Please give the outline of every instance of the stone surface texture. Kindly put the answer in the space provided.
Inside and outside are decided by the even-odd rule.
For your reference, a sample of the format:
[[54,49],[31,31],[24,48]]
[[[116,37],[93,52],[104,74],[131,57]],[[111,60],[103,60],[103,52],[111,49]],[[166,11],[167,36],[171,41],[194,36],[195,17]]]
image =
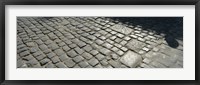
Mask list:
[[[132,20],[133,22],[125,22],[115,19],[108,17],[17,17],[17,68],[183,68],[183,40],[176,38],[178,42],[178,47],[173,47],[165,38],[166,32],[162,33],[163,29],[161,28],[165,26],[159,26],[159,23],[152,24],[152,26],[146,27],[143,28],[139,21],[133,21],[137,19]],[[175,30],[169,30],[168,33],[174,33],[173,36],[180,34]],[[128,17],[123,17],[127,20],[130,21]],[[174,27],[175,29],[176,25],[169,25]],[[156,28],[160,28],[159,31],[154,31],[158,29]],[[136,22],[139,24],[132,24]]]

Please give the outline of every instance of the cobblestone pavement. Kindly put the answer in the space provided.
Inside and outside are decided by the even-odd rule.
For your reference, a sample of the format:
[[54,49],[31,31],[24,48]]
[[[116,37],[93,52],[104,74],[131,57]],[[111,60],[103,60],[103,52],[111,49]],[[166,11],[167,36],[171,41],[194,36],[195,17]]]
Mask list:
[[183,68],[183,40],[179,39],[175,39],[178,43],[178,47],[171,47],[167,41],[165,32],[158,34],[153,30],[149,29],[145,29],[141,26],[137,25],[134,26],[129,23],[123,23],[118,20],[106,17],[45,17],[18,17],[17,20],[17,68]]

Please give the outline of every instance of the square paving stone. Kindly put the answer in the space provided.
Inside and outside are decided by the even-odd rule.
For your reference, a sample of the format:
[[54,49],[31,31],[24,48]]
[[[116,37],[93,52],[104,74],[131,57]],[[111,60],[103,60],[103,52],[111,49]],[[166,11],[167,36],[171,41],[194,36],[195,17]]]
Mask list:
[[58,62],[60,63],[56,63],[56,66],[60,68],[67,68],[67,66],[62,62]]
[[105,34],[109,33],[103,30],[102,30],[98,32],[102,34],[103,35],[107,35]]
[[80,42],[79,41],[77,45],[80,47],[82,47],[86,45],[86,43],[81,41]]
[[50,53],[48,53],[47,56],[48,58],[52,58],[52,57],[56,56],[56,54],[52,52]]
[[109,39],[106,39],[107,42],[111,44],[112,44],[114,43],[115,42]]
[[98,33],[93,34],[97,37],[102,36],[100,35],[102,34]]
[[72,42],[78,44],[76,43],[80,42],[80,40],[76,38],[71,40]]
[[93,50],[89,52],[93,55],[95,55],[99,53],[97,50]]
[[147,64],[151,63],[153,61],[147,58],[145,58],[144,60],[143,58],[143,62]]
[[77,56],[72,59],[77,63],[85,59],[81,56]]
[[49,40],[48,36],[44,35],[46,36],[44,36],[40,39],[44,42],[47,40]]
[[93,58],[89,60],[88,63],[93,66],[97,65],[99,62],[97,59]]
[[71,44],[73,43],[69,40],[65,40],[64,42],[69,45],[70,44]]
[[126,44],[127,47],[132,50],[136,52],[139,52],[146,44],[142,42],[136,40],[132,40]]
[[139,65],[142,61],[142,57],[138,54],[134,52],[130,51],[128,51],[125,55],[121,57],[120,62],[126,65],[127,66],[134,68],[135,67]]
[[85,61],[83,61],[79,63],[79,66],[83,68],[84,68],[90,65]]
[[44,42],[46,43],[44,44],[48,45],[54,42],[52,40],[48,40]]
[[112,66],[116,68],[118,68],[122,65],[118,62],[113,60],[109,60],[108,63]]
[[97,59],[101,61],[102,60],[106,57],[105,56],[99,53],[99,54],[95,56]]
[[69,46],[70,48],[74,48],[78,45],[74,44],[70,44]]
[[59,46],[57,44],[53,43],[52,43],[48,45],[48,48],[52,50],[55,50],[59,48]]
[[123,46],[117,43],[114,44],[114,45],[119,48],[120,48],[122,47]]
[[103,44],[103,46],[109,49],[112,48],[113,45],[110,44],[106,42],[106,43]]
[[130,37],[137,39],[139,37],[135,35],[130,35]]
[[31,65],[33,65],[31,66],[38,64],[39,62],[35,59],[31,59],[33,60],[30,60],[26,63]]
[[41,60],[45,58],[47,56],[43,54],[40,55],[34,58],[38,59],[36,60]]
[[65,52],[69,51],[71,49],[67,46],[64,46],[63,49]]
[[111,40],[114,40],[118,37],[115,36],[110,37]]
[[76,47],[75,50],[78,54],[82,54],[84,51],[78,47]]
[[39,63],[35,65],[34,64],[32,68],[42,68],[42,67]]
[[117,52],[119,49],[117,47],[113,47],[111,50],[115,52]]
[[55,68],[55,65],[51,63],[49,63],[49,64],[44,67],[46,68]]
[[32,55],[29,55],[24,57],[21,59],[29,61],[30,60],[34,58]]
[[111,53],[112,52],[108,49],[106,48],[102,48],[99,50],[102,54],[107,55]]
[[64,61],[69,58],[66,54],[63,54],[59,56],[60,60],[63,61]]
[[106,59],[104,59],[101,61],[99,62],[104,66],[108,65],[108,63]]
[[120,44],[123,45],[127,44],[127,41],[121,41]]
[[128,41],[128,40],[132,39],[131,38],[127,36],[128,37],[124,37],[124,39]]
[[45,58],[40,61],[41,65],[44,65],[51,61],[50,59],[46,58]]
[[29,55],[31,53],[28,51],[23,51],[25,52],[21,52],[19,55],[22,57]]
[[86,59],[91,59],[93,56],[89,53],[85,52],[81,55]]
[[105,40],[107,38],[104,36],[98,37],[102,40]]
[[91,40],[95,40],[96,38],[96,37],[92,35],[88,35],[90,36],[86,36]]
[[75,66],[76,62],[75,64],[71,59],[68,59],[64,61],[65,65],[67,65],[67,67],[73,68],[71,67]]
[[58,45],[61,47],[67,45],[63,42],[60,42]]
[[146,41],[145,40],[144,38],[139,37],[138,40],[142,42]]
[[67,55],[70,55],[68,56],[72,58],[78,55],[73,49],[69,51],[68,50]]
[[90,45],[86,45],[86,46],[82,48],[88,52],[92,50],[92,47]]
[[39,45],[43,44],[42,40],[35,40],[35,42]]
[[124,36],[125,35],[118,33],[119,34],[115,34],[120,38],[123,38]]
[[32,42],[29,42],[25,44],[29,47],[33,47],[37,45],[36,44]]
[[118,43],[119,43],[123,40],[119,38],[118,38],[117,37],[114,41]]
[[100,64],[98,64],[94,67],[97,68],[102,68],[102,65]]
[[117,54],[121,56],[122,54],[123,56],[124,52],[120,50],[116,52],[118,53]]
[[58,49],[54,51],[58,56],[59,56],[65,53],[62,49]]
[[125,51],[129,50],[125,47],[121,47],[121,50]]
[[95,42],[99,45],[103,44],[105,42],[101,41],[103,40],[97,39]]
[[39,48],[43,51],[48,49],[48,47],[44,44],[40,45]]
[[113,53],[110,55],[112,59],[117,60],[119,57],[117,54]]
[[127,34],[126,35],[131,33],[133,30],[130,28],[126,27],[122,25],[117,24],[111,27],[111,29],[112,29],[123,34]]
[[52,63],[55,63],[60,62],[59,58],[60,57],[56,56],[50,59],[54,62]]
[[25,44],[20,44],[22,45],[17,45],[17,50],[27,47],[26,46]]
[[109,32],[112,34],[116,34],[118,32],[113,31]]
[[111,34],[107,34],[106,37],[107,38],[113,35]]

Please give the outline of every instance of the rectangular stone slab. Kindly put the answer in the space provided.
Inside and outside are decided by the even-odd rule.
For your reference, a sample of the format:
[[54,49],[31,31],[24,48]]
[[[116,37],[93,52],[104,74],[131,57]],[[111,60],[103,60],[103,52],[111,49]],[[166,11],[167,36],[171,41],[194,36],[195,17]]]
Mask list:
[[116,31],[127,35],[131,33],[133,30],[133,29],[126,27],[122,25],[120,25],[118,24],[113,26],[110,28]]
[[121,57],[120,62],[126,65],[127,66],[132,67],[133,68],[137,66],[142,62],[142,58],[141,55],[138,54],[132,51],[128,51],[125,55]]
[[133,40],[135,39],[132,40],[128,43],[126,45],[128,48],[136,52],[139,52],[145,45],[146,44],[137,40]]

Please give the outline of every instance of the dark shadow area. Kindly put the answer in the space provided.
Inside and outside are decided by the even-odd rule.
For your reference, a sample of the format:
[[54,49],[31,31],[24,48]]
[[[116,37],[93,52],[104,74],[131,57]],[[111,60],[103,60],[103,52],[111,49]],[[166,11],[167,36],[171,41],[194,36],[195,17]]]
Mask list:
[[157,34],[160,35],[161,33],[165,34],[165,39],[169,46],[175,48],[179,46],[179,44],[176,39],[181,40],[183,40],[183,17],[106,17],[112,20],[117,23],[120,22],[124,24],[135,26],[141,26],[143,30],[153,31]]

